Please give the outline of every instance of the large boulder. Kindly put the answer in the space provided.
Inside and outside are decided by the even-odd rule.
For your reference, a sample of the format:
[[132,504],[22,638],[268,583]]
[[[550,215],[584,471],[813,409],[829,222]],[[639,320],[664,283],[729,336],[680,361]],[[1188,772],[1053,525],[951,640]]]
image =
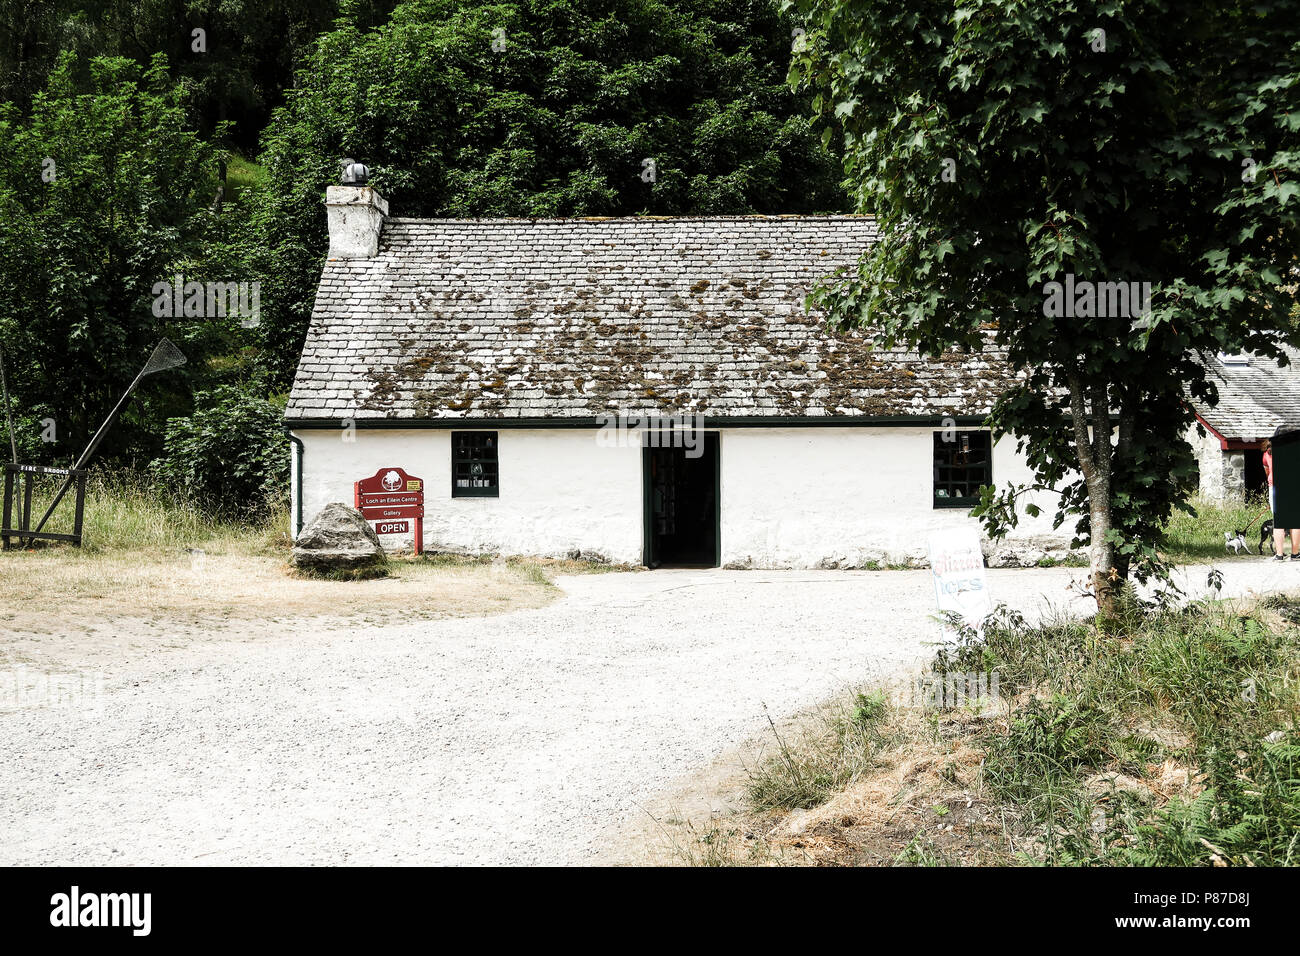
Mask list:
[[357,510],[338,501],[326,505],[301,532],[292,551],[292,561],[296,567],[312,571],[359,570],[383,565],[387,560],[378,537],[373,529]]

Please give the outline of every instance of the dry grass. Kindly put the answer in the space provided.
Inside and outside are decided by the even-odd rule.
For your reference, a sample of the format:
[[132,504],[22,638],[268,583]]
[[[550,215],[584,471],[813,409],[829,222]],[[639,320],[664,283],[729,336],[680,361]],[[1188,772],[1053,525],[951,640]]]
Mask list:
[[512,562],[453,565],[410,559],[393,560],[389,577],[361,582],[319,580],[297,576],[287,567],[286,556],[235,546],[228,542],[207,542],[206,548],[192,552],[182,550],[72,554],[61,548],[3,554],[4,590],[0,597],[0,621],[7,630],[38,632],[64,631],[117,618],[163,619],[195,623],[213,619],[275,620],[308,617],[409,619],[413,617],[469,616],[539,606],[554,599],[554,587],[524,564]]
[[[127,619],[192,624],[216,621],[364,618],[373,621],[489,614],[544,605],[556,597],[551,575],[611,570],[582,562],[444,555],[394,558],[387,577],[365,581],[333,581],[297,575],[289,567],[288,511],[282,504],[258,523],[234,523],[212,520],[188,502],[163,493],[144,476],[122,473],[96,477],[88,488],[83,548],[52,545],[0,553],[0,628],[9,632],[54,633],[92,629]],[[34,510],[38,514],[56,483],[52,479],[39,489]],[[61,512],[51,528],[69,517]]]
[[[837,780],[832,793],[809,808],[774,807],[757,810],[753,786],[765,773],[762,765],[750,770],[750,809],[724,819],[715,819],[708,831],[675,834],[679,860],[690,865],[1004,865],[1015,862],[1015,846],[1008,838],[1007,809],[989,800],[980,781],[982,753],[972,740],[986,724],[996,724],[1005,718],[962,711],[935,713],[918,709],[890,708],[886,716],[852,733],[862,747],[849,776]],[[809,765],[827,762],[842,769],[846,712],[843,703],[829,703],[799,720],[787,743],[789,750]],[[786,758],[771,753],[768,766]]]
[[138,477],[112,476],[96,481],[88,493],[84,548],[60,544],[0,552],[0,662],[41,662],[52,665],[120,656],[125,647],[141,654],[204,640],[242,639],[272,632],[277,624],[301,630],[322,630],[356,623],[385,624],[435,618],[481,616],[543,606],[559,596],[552,575],[612,570],[580,562],[443,555],[393,557],[387,577],[363,581],[324,580],[296,574],[289,565],[288,518],[282,507],[257,524],[215,522],[185,502],[168,497]]
[[0,553],[0,666],[33,665],[49,670],[105,667],[210,643],[274,640],[360,627],[387,626],[439,618],[484,616],[543,606],[561,595],[548,576],[552,569],[540,563],[516,560],[458,561],[392,558],[388,577],[361,581],[333,581],[299,576],[289,568],[285,553],[265,553],[260,546],[209,540],[202,554],[153,549],[129,554],[121,552],[78,553],[68,548]]

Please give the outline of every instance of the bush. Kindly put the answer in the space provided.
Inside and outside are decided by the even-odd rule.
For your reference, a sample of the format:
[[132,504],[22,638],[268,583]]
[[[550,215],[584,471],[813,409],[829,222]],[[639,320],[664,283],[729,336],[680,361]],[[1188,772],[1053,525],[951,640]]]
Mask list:
[[187,495],[208,514],[236,518],[259,518],[270,512],[287,491],[289,458],[283,427],[283,401],[263,398],[231,386],[225,386],[196,395],[196,409],[189,417],[169,419],[162,457],[153,463],[154,474],[173,491]]

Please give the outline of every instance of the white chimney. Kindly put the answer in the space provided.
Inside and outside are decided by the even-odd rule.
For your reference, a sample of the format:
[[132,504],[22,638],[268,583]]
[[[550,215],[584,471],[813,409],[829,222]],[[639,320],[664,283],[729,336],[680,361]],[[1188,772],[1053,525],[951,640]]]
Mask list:
[[360,259],[376,256],[384,220],[388,212],[388,204],[375,190],[365,184],[369,175],[369,168],[345,158],[342,163],[342,185],[332,185],[327,188],[326,203],[330,244],[328,256],[334,259]]

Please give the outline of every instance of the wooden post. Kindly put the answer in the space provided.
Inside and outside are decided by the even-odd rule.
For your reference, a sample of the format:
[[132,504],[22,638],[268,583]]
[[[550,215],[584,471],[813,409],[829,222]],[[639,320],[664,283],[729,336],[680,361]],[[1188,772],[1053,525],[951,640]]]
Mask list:
[[[25,479],[24,488],[24,496],[20,528],[23,532],[31,530],[31,507],[33,491],[33,475],[29,472],[24,475]],[[31,539],[27,539],[29,543]]]
[[74,528],[73,532],[75,536],[74,545],[81,548],[86,481],[86,473],[83,469],[77,477],[74,523]]
[[[6,529],[11,528],[13,483],[14,479],[14,471],[6,465],[4,469],[4,481],[3,522],[0,527]],[[0,544],[4,549],[8,549],[10,545],[10,537],[6,534]]]

